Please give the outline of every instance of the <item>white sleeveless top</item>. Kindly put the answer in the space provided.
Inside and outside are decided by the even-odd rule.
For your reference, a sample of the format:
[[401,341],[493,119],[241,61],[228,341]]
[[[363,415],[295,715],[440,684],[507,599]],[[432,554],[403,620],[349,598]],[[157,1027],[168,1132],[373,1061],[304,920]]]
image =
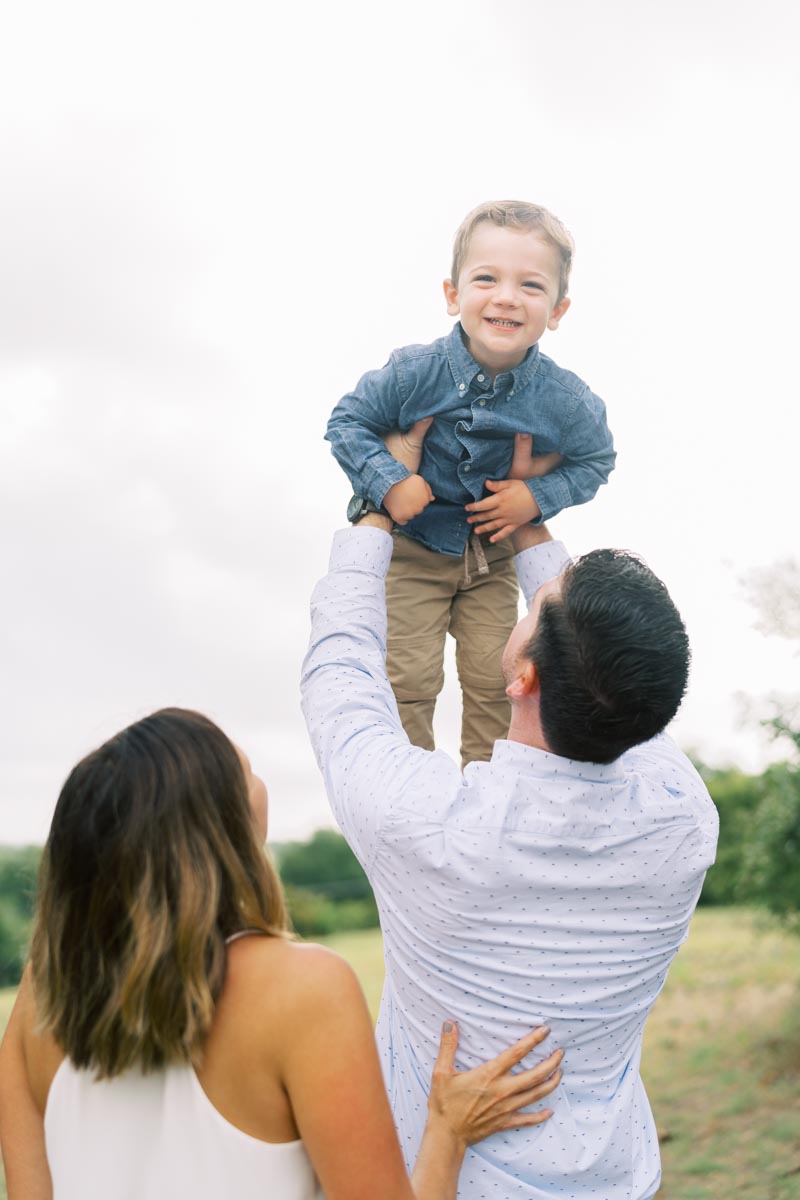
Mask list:
[[47,1157],[53,1182],[54,1200],[282,1200],[324,1200],[303,1142],[267,1143],[250,1136],[229,1123],[211,1104],[191,1067],[176,1066],[143,1076],[137,1069],[109,1080],[97,1081],[91,1072],[78,1070],[65,1058],[54,1076],[47,1102],[44,1122]]

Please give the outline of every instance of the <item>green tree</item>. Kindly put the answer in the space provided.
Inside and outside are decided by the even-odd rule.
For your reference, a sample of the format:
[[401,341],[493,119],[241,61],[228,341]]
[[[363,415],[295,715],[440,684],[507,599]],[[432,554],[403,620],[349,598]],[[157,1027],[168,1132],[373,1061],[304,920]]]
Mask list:
[[289,843],[283,849],[280,859],[280,873],[285,883],[312,890],[333,900],[362,899],[371,896],[371,889],[364,871],[343,836],[335,830],[316,830],[309,841],[302,843]]
[[36,881],[41,850],[38,846],[23,847],[0,847],[0,987],[18,984],[27,954],[35,901]]
[[[761,782],[762,798],[755,813],[752,828],[746,841],[743,858],[743,881],[762,905],[800,934],[800,699],[773,695],[769,700],[771,712],[762,722],[773,736],[789,747],[789,761],[772,766],[765,772]],[[750,597],[758,612],[758,626],[765,634],[780,637],[797,644],[795,654],[800,653],[800,562],[785,560],[756,574],[749,582]]]
[[317,830],[306,843],[289,843],[280,847],[277,857],[279,869],[285,887],[289,911],[295,930],[303,936],[322,936],[336,931],[371,928],[379,924],[377,905],[365,873],[342,835],[332,830]]
[[744,846],[742,873],[743,888],[796,932],[800,933],[800,766],[783,762],[770,767],[763,776],[763,798],[756,811],[751,834]]
[[720,821],[718,848],[715,864],[709,869],[700,899],[700,903],[721,905],[743,903],[754,898],[754,882],[743,870],[744,852],[752,830],[756,812],[763,796],[762,777],[748,775],[735,768],[713,769],[697,763],[700,772],[719,811]]

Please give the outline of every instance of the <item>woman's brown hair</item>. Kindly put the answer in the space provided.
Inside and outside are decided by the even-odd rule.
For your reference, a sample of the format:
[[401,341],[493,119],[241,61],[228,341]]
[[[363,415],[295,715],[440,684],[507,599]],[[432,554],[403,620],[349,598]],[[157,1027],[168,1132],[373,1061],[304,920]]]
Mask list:
[[243,768],[235,747],[215,724],[199,713],[167,708],[133,724],[83,759],[71,772],[61,791],[42,859],[31,958],[38,1019],[77,1067],[92,1068],[101,1077],[111,1077],[136,1064],[145,1072],[172,1062],[198,1062],[224,979],[227,936],[247,927],[276,937],[285,935],[286,917],[280,881],[257,837]]

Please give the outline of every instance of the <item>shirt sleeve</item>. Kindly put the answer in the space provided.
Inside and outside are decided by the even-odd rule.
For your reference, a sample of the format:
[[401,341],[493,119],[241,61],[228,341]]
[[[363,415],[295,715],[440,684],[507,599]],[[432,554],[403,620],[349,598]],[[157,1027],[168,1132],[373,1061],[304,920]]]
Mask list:
[[387,451],[382,440],[385,435],[398,427],[401,397],[394,360],[390,359],[382,369],[365,374],[352,392],[345,395],[335,407],[328,423],[325,438],[330,442],[333,454],[347,475],[357,495],[366,497],[379,506],[390,487],[411,473]]
[[559,448],[565,460],[561,467],[544,476],[525,481],[539,507],[541,515],[531,523],[537,525],[549,520],[565,508],[585,503],[592,499],[601,485],[606,482],[615,465],[616,455],[611,434],[608,428],[604,402],[588,389],[577,405],[575,413]]
[[665,797],[678,804],[692,818],[696,834],[687,843],[686,858],[691,857],[691,865],[697,870],[704,872],[715,862],[719,827],[718,813],[704,782],[694,766],[669,735],[664,733],[634,747],[621,756],[626,773],[640,773],[659,783]]
[[515,562],[519,583],[524,596],[526,605],[529,606],[538,589],[545,583],[557,577],[571,560],[563,543],[559,541],[548,541],[519,553],[515,558]]
[[311,641],[303,664],[301,683],[302,706],[312,744],[336,820],[368,875],[377,850],[384,816],[395,803],[411,790],[436,754],[412,746],[403,730],[385,667],[386,630],[385,579],[392,553],[391,535],[368,527],[343,530],[335,535],[328,573],[317,585],[311,599]]

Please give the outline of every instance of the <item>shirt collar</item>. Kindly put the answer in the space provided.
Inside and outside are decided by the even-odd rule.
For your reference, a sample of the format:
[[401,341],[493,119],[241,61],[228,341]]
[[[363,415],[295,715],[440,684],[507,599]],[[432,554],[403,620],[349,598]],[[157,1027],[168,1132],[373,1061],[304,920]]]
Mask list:
[[497,740],[494,745],[491,763],[505,766],[526,764],[527,768],[537,775],[543,775],[549,778],[567,777],[590,782],[600,782],[607,783],[624,779],[624,771],[620,758],[608,764],[600,764],[576,761],[516,741],[504,740]]
[[[463,330],[460,322],[456,322],[451,332],[445,340],[448,360],[456,386],[464,385],[464,391],[468,388],[477,374],[484,370],[466,348]],[[508,377],[512,389],[516,390],[526,385],[537,369],[539,354],[538,342],[529,349],[523,361],[510,372],[505,372],[498,376],[496,382]]]

